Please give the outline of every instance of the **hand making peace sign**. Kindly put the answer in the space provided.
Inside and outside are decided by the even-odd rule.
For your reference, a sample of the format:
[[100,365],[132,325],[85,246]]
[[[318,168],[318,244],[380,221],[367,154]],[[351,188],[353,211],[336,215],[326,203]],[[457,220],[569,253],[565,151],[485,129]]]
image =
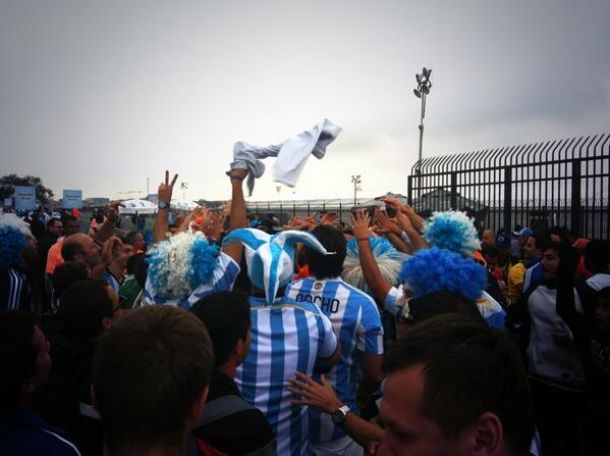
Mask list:
[[171,202],[172,197],[173,187],[178,177],[178,174],[175,174],[170,184],[169,181],[169,172],[167,169],[165,172],[165,182],[160,183],[158,189],[158,200],[160,201]]

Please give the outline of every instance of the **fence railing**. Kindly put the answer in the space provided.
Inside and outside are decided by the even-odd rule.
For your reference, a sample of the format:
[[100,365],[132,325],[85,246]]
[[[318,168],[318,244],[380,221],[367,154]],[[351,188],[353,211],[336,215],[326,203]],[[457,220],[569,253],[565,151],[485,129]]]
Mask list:
[[592,238],[610,239],[610,205],[609,201],[610,153],[610,133],[597,135],[487,150],[463,154],[427,158],[415,164],[408,179],[408,200],[420,213],[451,209],[465,210],[477,219],[478,223],[488,228],[510,230],[517,224],[539,229],[549,228],[553,226],[567,226],[575,234]]

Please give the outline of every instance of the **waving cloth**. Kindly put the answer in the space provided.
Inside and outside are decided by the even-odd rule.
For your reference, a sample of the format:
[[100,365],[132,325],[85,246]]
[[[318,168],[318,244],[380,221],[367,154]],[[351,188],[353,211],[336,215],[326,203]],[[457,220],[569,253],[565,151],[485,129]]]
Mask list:
[[247,181],[248,190],[250,196],[254,187],[254,179],[262,176],[265,170],[265,165],[260,160],[269,157],[278,157],[273,167],[273,176],[275,181],[283,183],[291,187],[295,186],[308,158],[311,153],[319,159],[323,158],[326,152],[326,148],[341,133],[341,128],[335,125],[326,118],[314,127],[286,140],[282,144],[262,147],[254,146],[244,142],[238,142],[234,144],[233,161],[230,166],[231,169],[249,169]]
[[319,241],[315,237],[308,233],[296,230],[283,231],[272,236],[258,229],[242,228],[231,232],[223,239],[223,245],[238,243],[244,244],[248,275],[254,287],[264,290],[267,303],[273,304],[279,288],[289,282],[294,273],[294,247],[296,243],[302,243],[317,252],[325,255],[329,254]]

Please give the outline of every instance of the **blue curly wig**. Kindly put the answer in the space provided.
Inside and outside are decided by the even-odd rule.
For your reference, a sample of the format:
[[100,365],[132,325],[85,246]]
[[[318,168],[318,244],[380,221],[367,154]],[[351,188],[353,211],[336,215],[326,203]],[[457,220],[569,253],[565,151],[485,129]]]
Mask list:
[[457,211],[448,211],[444,212],[436,212],[430,217],[424,230],[424,239],[434,247],[441,249],[445,249],[465,255],[472,255],[476,250],[480,248],[480,244],[474,224],[470,218],[463,212]]
[[216,266],[216,262],[219,252],[218,246],[210,244],[201,232],[196,233],[181,233],[171,236],[166,240],[156,243],[146,256],[146,261],[149,266],[148,273],[148,278],[154,295],[158,295],[172,299],[185,299],[199,286],[206,283],[211,277]]
[[0,267],[8,267],[12,264],[19,261],[23,250],[26,246],[27,240],[26,236],[30,234],[29,225],[14,214],[2,214],[0,217]]
[[420,250],[404,262],[400,271],[399,278],[402,283],[407,283],[412,290],[415,297],[420,297],[433,292],[442,291],[458,292],[470,301],[476,301],[481,295],[487,284],[487,275],[485,269],[473,260],[451,251],[434,247],[429,249]]

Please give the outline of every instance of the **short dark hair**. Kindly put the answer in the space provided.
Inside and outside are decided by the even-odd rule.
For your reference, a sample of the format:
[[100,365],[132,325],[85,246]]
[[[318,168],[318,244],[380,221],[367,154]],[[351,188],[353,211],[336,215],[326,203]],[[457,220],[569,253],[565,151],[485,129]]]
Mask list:
[[148,306],[131,312],[111,327],[101,338],[94,358],[93,369],[93,388],[95,396],[95,404],[101,415],[105,441],[111,451],[126,447],[146,449],[159,445],[174,446],[181,444],[184,435],[187,416],[193,405],[207,387],[214,364],[212,346],[208,333],[199,319],[191,313],[172,306]]
[[137,234],[141,232],[138,232],[140,231],[134,230],[129,232],[124,236],[123,241],[125,243],[127,243],[131,245],[135,245],[135,242]]
[[83,263],[75,261],[66,261],[55,268],[52,277],[53,290],[55,298],[60,298],[66,290],[77,282],[83,280],[87,280],[89,277],[89,269],[87,265]]
[[73,261],[78,254],[84,255],[85,251],[81,243],[70,238],[66,238],[62,244],[61,254],[62,258],[66,261]]
[[482,322],[484,321],[475,302],[469,300],[457,292],[445,291],[439,291],[424,295],[420,297],[409,299],[409,305],[410,313],[413,319],[413,323],[419,323],[434,316],[447,313],[456,313],[467,316]]
[[346,240],[342,233],[330,225],[319,225],[311,232],[326,249],[329,252],[334,252],[334,255],[323,255],[305,246],[305,259],[311,273],[319,280],[337,277],[341,275],[346,254]]
[[108,291],[109,286],[104,280],[83,280],[75,283],[63,293],[58,310],[58,315],[63,322],[68,332],[74,336],[86,339],[92,339],[99,335],[102,329],[102,321],[104,317],[111,316],[113,311],[113,303]]
[[35,321],[32,315],[19,311],[11,311],[1,310],[0,315],[0,363],[3,367],[3,372],[0,376],[0,411],[4,411],[14,406],[20,397],[22,382],[34,374],[36,370],[36,360],[37,352],[33,345],[33,339],[35,327]]
[[602,272],[608,270],[608,265],[610,262],[610,242],[603,240],[591,240],[587,245],[585,251],[585,258],[587,265],[591,267],[594,272]]
[[542,250],[544,246],[548,244],[550,241],[549,235],[546,233],[541,233],[535,232],[528,237],[529,238],[533,238],[537,249]]
[[61,219],[57,218],[53,218],[49,219],[46,225],[47,230],[56,222],[62,223]]
[[221,366],[227,361],[237,341],[246,338],[251,325],[250,307],[246,296],[238,292],[219,292],[207,296],[198,301],[190,310],[204,323],[213,342],[216,367]]
[[436,422],[447,437],[456,438],[484,412],[493,412],[502,422],[506,445],[517,454],[526,453],[530,445],[535,426],[531,391],[524,366],[518,350],[509,336],[461,315],[447,314],[431,318],[415,326],[403,337],[392,344],[383,359],[382,369],[388,375],[418,364],[423,365],[424,389],[420,405],[420,413]]

